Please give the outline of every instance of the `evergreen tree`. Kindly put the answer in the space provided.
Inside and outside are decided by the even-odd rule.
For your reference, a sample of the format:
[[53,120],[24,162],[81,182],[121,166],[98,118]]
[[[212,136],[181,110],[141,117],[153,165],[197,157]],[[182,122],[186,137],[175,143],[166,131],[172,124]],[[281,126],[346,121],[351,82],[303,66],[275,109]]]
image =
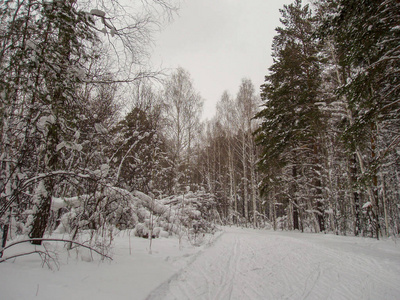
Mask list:
[[[380,188],[386,185],[382,171],[390,173],[389,177],[395,176],[398,169],[395,150],[399,145],[399,93],[398,89],[399,81],[398,75],[400,51],[398,46],[400,36],[398,26],[400,22],[398,1],[358,1],[345,0],[341,1],[324,1],[323,5],[333,8],[335,14],[330,14],[324,24],[324,34],[332,37],[338,62],[341,69],[347,72],[341,72],[342,81],[338,93],[344,98],[347,109],[347,122],[343,136],[349,150],[349,155],[355,157],[352,164],[354,171],[357,165],[360,175],[357,188],[361,187],[367,191],[368,199],[372,209],[367,209],[370,214],[376,236],[378,237],[380,224],[379,215],[385,214],[385,228],[388,228],[387,203],[384,191]],[[379,202],[383,202],[383,212]]]
[[113,135],[116,135],[113,149],[116,149],[111,159],[112,165],[116,171],[116,185],[124,188],[130,191],[137,190],[147,193],[157,190],[162,193],[166,193],[168,189],[166,184],[168,173],[168,159],[166,158],[165,147],[160,130],[156,126],[154,122],[156,116],[150,113],[147,113],[136,106],[121,122],[113,129]]
[[[324,205],[322,197],[321,166],[321,154],[323,150],[321,142],[323,130],[323,116],[318,106],[320,99],[319,91],[321,80],[321,74],[318,41],[314,35],[315,27],[315,20],[308,5],[303,6],[301,1],[297,0],[293,4],[287,5],[281,10],[283,27],[279,27],[273,42],[273,52],[274,64],[269,68],[270,73],[266,78],[266,82],[262,87],[263,110],[255,116],[263,121],[256,133],[256,142],[263,148],[259,165],[264,175],[263,186],[265,190],[273,189],[270,185],[279,181],[278,178],[285,173],[284,169],[288,167],[291,171],[285,174],[291,177],[292,187],[287,191],[290,202],[288,209],[294,211],[291,215],[293,225],[297,227],[298,210],[301,206],[300,199],[313,199],[313,203],[302,203],[302,210],[311,212],[312,219],[316,216],[318,223],[317,230],[324,230]],[[299,186],[308,188],[301,191],[297,190]],[[301,181],[299,181],[298,174],[304,174]],[[305,193],[306,197],[301,197],[301,192]]]

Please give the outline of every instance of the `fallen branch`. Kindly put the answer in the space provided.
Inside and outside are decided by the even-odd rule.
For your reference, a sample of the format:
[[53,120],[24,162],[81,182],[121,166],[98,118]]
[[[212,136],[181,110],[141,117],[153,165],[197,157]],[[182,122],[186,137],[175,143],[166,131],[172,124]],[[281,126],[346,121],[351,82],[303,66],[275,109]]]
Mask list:
[[[40,241],[57,242],[72,243],[79,246],[90,250],[93,251],[98,254],[104,258],[106,258],[111,260],[113,259],[109,256],[91,247],[75,241],[64,239],[41,238],[40,238],[30,238],[32,239],[28,239],[17,241],[8,245],[2,249],[0,249],[0,252],[3,252],[9,248],[19,244],[24,243],[35,241]],[[3,259],[0,259],[0,263],[11,258],[14,258],[12,257],[7,257]],[[40,251],[33,251],[35,252],[27,253],[28,254],[38,253]],[[23,254],[19,255],[17,256],[22,256]]]
[[0,259],[0,263],[1,263],[8,260],[19,257],[33,254],[37,254],[41,255],[42,254],[47,256],[49,255],[45,252],[40,250],[36,250],[34,251],[28,252],[17,254],[7,257],[2,258]]

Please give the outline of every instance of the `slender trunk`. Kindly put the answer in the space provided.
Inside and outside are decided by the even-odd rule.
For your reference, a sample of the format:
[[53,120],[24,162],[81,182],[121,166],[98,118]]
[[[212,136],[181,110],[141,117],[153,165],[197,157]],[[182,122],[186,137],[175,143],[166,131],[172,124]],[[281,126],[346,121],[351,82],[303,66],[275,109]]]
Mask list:
[[358,191],[356,190],[357,174],[357,159],[355,153],[352,158],[349,162],[350,163],[349,170],[350,175],[349,178],[349,183],[350,187],[353,191],[352,192],[354,222],[354,235],[357,236],[360,234],[360,229],[361,231],[360,224],[361,226],[360,219],[360,199]]
[[384,175],[381,173],[380,172],[382,183],[382,200],[384,211],[385,226],[385,230],[386,236],[389,236],[389,226],[387,209],[386,198],[386,194],[385,179]]
[[[40,191],[37,201],[36,210],[32,224],[32,228],[29,234],[30,238],[42,238],[46,229],[50,215],[52,196],[54,195],[55,187],[56,182],[54,176],[50,176],[44,179],[43,186],[46,191]],[[59,143],[59,135],[58,137],[59,127],[57,123],[55,124],[51,124],[48,129],[46,156],[45,160],[46,164],[45,168],[45,172],[49,172],[56,171],[58,166],[59,156],[58,151],[57,153],[56,148]],[[34,244],[41,245],[42,240],[31,241],[33,245]]]
[[236,193],[236,189],[234,186],[234,168],[233,163],[232,146],[232,142],[231,137],[227,137],[229,138],[228,143],[228,156],[229,172],[230,200],[230,208],[232,211],[232,205],[234,213],[233,215],[232,222],[233,222],[237,224],[237,208]]
[[[374,224],[375,222],[374,227],[376,235],[376,237],[379,241],[379,230],[378,209],[377,198],[376,200],[374,192],[370,185],[367,185],[367,190],[370,202],[371,202],[372,206],[372,217]],[[361,171],[362,174],[366,174],[366,170],[364,162],[362,155],[360,151],[356,149],[356,153]]]
[[257,189],[255,176],[255,155],[254,151],[255,151],[254,143],[251,137],[251,135],[249,135],[250,155],[250,169],[251,189],[251,195],[253,207],[253,227],[256,228],[257,226],[257,196],[256,189]]
[[277,228],[276,219],[276,201],[275,192],[271,191],[272,201],[270,203],[270,213],[272,213],[272,218],[273,228],[275,232]]
[[[238,217],[238,206],[237,191],[237,187],[235,178],[233,177],[233,189],[234,205],[235,218],[235,222],[237,225],[239,220]],[[233,175],[234,176],[234,172]]]
[[121,160],[121,161],[118,167],[117,172],[114,183],[116,186],[118,183],[119,179],[125,159],[126,159],[132,150],[137,144],[137,141],[130,146],[130,147]]
[[[379,207],[378,186],[378,178],[375,170],[374,173],[372,177],[372,196],[374,200],[376,200],[373,202],[373,206],[375,202],[374,212],[375,210],[374,222],[375,227],[374,225],[375,233],[378,240],[379,238],[380,227],[379,218]],[[374,161],[376,157],[376,137],[378,133],[377,131],[377,127],[376,123],[372,123],[371,126],[371,161]]]
[[325,162],[325,166],[326,170],[328,170],[327,174],[327,178],[330,192],[326,193],[329,201],[329,211],[330,209],[329,216],[330,230],[334,232],[337,236],[339,233],[339,229],[337,215],[337,211],[338,211],[337,207],[339,203],[339,197],[336,193],[335,197],[332,193],[333,190],[334,192],[333,178],[331,170],[334,170],[333,164],[334,165],[333,161],[332,146],[328,145],[326,161]]
[[246,136],[244,131],[242,134],[242,156],[243,172],[243,176],[242,180],[243,184],[244,210],[244,215],[246,222],[246,226],[249,219],[248,206],[248,200],[247,181],[247,167],[246,148]]
[[293,212],[292,218],[293,216],[293,229],[295,230],[299,230],[299,220],[298,207],[298,203],[296,195],[296,183],[297,173],[297,169],[296,165],[293,165],[292,170],[293,181],[291,194],[292,196],[293,210],[292,214]]
[[322,200],[322,182],[320,177],[321,175],[321,171],[319,157],[319,148],[316,141],[315,141],[314,146],[314,162],[316,173],[314,176],[314,184],[316,192],[316,205],[318,213],[317,214],[317,218],[319,227],[319,231],[321,232],[325,231],[325,227],[324,210]]
[[8,223],[4,224],[3,229],[1,245],[0,258],[4,257],[3,256],[3,252],[5,252],[1,249],[4,249],[6,245],[8,237],[9,229],[11,221],[11,208],[8,217]]

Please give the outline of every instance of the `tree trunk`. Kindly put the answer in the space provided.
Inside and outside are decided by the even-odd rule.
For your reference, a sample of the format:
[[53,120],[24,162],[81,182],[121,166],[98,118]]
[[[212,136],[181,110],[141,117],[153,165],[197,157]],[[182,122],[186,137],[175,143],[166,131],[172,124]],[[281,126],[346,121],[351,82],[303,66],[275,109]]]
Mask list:
[[314,142],[314,166],[316,173],[315,171],[314,180],[314,184],[316,192],[316,207],[318,212],[317,214],[317,218],[319,227],[319,231],[321,232],[325,231],[324,207],[323,205],[322,194],[322,189],[321,170],[319,156],[319,152],[320,147],[318,146],[318,142]]
[[[44,192],[41,187],[40,188],[41,183],[39,183],[37,195],[38,195],[37,203],[35,208],[36,210],[33,221],[31,230],[29,234],[30,238],[42,238],[46,229],[50,215],[51,203],[55,188],[55,181],[54,176],[50,175],[44,179],[43,184]],[[59,142],[58,132],[59,128],[58,124],[50,124],[48,131],[48,135],[47,139],[48,141],[45,158],[46,165],[44,169],[46,173],[47,172],[57,171],[59,156],[56,150],[56,148]],[[41,245],[41,240],[32,241],[32,245],[33,244]]]
[[385,231],[387,238],[389,235],[389,226],[387,209],[386,198],[386,194],[385,179],[384,175],[381,173],[380,172],[382,183],[382,200],[384,212],[385,226]]
[[[1,245],[1,249],[4,249],[6,245],[7,241],[9,228],[9,224],[5,224],[3,228],[2,240]],[[4,250],[0,251],[0,258],[4,257],[3,256],[3,251]]]
[[360,229],[361,231],[360,224],[360,203],[359,194],[355,187],[357,180],[357,168],[356,155],[354,154],[352,159],[351,159],[349,163],[350,163],[350,177],[349,175],[350,188],[353,190],[352,195],[354,211],[354,235],[357,236],[360,234]]
[[250,152],[250,167],[251,191],[251,195],[253,206],[253,227],[256,228],[257,226],[257,190],[256,192],[257,187],[256,183],[255,166],[255,155],[254,151],[255,151],[254,143],[250,134],[249,138]]
[[296,186],[297,170],[296,165],[293,165],[292,170],[293,181],[291,195],[292,193],[293,212],[292,210],[293,224],[293,229],[295,230],[299,230],[299,221],[298,206],[298,202],[296,196]]
[[273,227],[274,231],[276,231],[277,227],[276,220],[276,203],[275,192],[271,192],[272,196],[272,201],[270,203],[271,206],[270,211],[271,215],[272,213],[272,217]]
[[[31,231],[30,230],[29,237],[32,238],[43,238],[48,222],[50,214],[51,202],[51,195],[49,192],[49,195],[40,199],[40,204],[37,208],[37,212],[35,213]],[[31,242],[33,244],[37,245],[41,245],[42,241],[40,240],[36,240]]]
[[245,132],[243,132],[242,141],[242,156],[243,172],[243,176],[242,180],[243,184],[244,210],[244,215],[246,222],[246,226],[249,219],[248,206],[248,199],[247,180],[247,168],[246,149],[246,138]]
[[[374,173],[372,177],[372,195],[375,200],[373,203],[374,207],[375,214],[374,221],[375,225],[374,227],[376,236],[379,241],[380,224],[379,221],[379,207],[378,186],[378,177],[375,170]],[[374,122],[371,125],[371,161],[374,161],[376,157],[376,137],[378,133],[377,130],[377,126]]]
[[236,224],[237,224],[237,207],[236,194],[236,190],[234,186],[234,174],[233,159],[232,150],[231,139],[229,136],[228,145],[228,154],[229,174],[230,196],[231,210],[233,205],[233,215],[232,222]]

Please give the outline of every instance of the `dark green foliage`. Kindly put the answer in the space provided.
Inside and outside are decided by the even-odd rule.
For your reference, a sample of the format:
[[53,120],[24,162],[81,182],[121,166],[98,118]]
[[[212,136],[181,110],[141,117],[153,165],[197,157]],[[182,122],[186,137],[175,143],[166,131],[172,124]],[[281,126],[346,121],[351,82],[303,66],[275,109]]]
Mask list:
[[135,190],[139,190],[146,193],[155,191],[165,193],[168,191],[168,179],[171,167],[168,161],[165,144],[157,126],[157,120],[154,113],[147,113],[136,106],[112,131],[117,140],[113,148],[116,149],[112,159],[112,165],[115,169],[117,173],[117,185],[121,186],[131,191]]
[[302,6],[299,0],[281,10],[283,28],[278,28],[273,44],[274,63],[270,68],[265,83],[262,87],[263,109],[257,116],[262,122],[256,133],[256,141],[262,148],[263,154],[260,160],[260,169],[263,173],[263,190],[272,203],[281,203],[286,211],[273,207],[274,215],[283,213],[286,221],[297,228],[297,217],[301,223],[316,220],[321,230],[327,226],[343,233],[353,229],[354,234],[369,233],[379,237],[383,225],[388,234],[390,225],[394,233],[398,232],[398,213],[391,209],[398,201],[398,184],[393,184],[390,178],[397,178],[399,173],[398,155],[400,140],[399,74],[400,64],[400,3],[394,0],[380,1],[322,0],[315,3],[316,13],[312,14],[307,6]]
[[277,28],[278,35],[273,40],[273,51],[274,63],[269,69],[270,75],[266,76],[266,82],[262,87],[262,97],[264,101],[263,110],[257,114],[256,118],[262,119],[262,124],[258,130],[256,139],[257,143],[262,144],[264,149],[261,164],[277,163],[279,167],[288,163],[288,157],[285,157],[285,153],[308,142],[321,129],[320,112],[316,104],[318,100],[318,87],[320,83],[320,66],[318,60],[318,43],[313,37],[313,19],[309,6],[301,7],[301,0],[296,3],[285,7],[282,11],[284,28]]
[[[282,175],[286,173],[285,168],[301,170],[304,180],[289,172],[292,181],[286,195],[294,208],[293,215],[293,225],[298,229],[298,205],[303,202],[300,195],[308,195],[313,201],[319,222],[320,230],[324,230],[323,219],[323,207],[321,195],[320,164],[321,147],[318,146],[323,128],[323,116],[317,104],[320,99],[319,87],[321,82],[321,75],[320,60],[318,56],[319,44],[314,35],[315,21],[308,6],[302,6],[301,1],[296,1],[295,3],[284,7],[281,11],[283,28],[277,28],[278,33],[275,37],[273,43],[273,51],[274,63],[269,69],[270,75],[266,76],[266,82],[262,87],[262,96],[264,103],[262,111],[255,116],[263,121],[256,133],[256,141],[262,148],[262,156],[259,162],[259,166],[264,176],[262,189],[267,193],[274,190],[277,184],[283,180]],[[298,188],[302,186],[307,188],[305,191]],[[304,203],[303,209],[307,209]]]
[[400,3],[394,0],[384,1],[341,1],[337,16],[331,19],[332,31],[340,58],[340,64],[347,67],[351,70],[348,81],[341,87],[340,92],[347,97],[350,109],[354,112],[354,122],[346,132],[345,138],[356,137],[358,144],[368,146],[364,143],[372,138],[371,128],[377,123],[388,121],[393,124],[393,121],[400,119],[400,105],[398,100],[400,96],[400,80],[398,71],[400,67],[400,51],[399,47],[400,39],[400,16],[399,12]]

